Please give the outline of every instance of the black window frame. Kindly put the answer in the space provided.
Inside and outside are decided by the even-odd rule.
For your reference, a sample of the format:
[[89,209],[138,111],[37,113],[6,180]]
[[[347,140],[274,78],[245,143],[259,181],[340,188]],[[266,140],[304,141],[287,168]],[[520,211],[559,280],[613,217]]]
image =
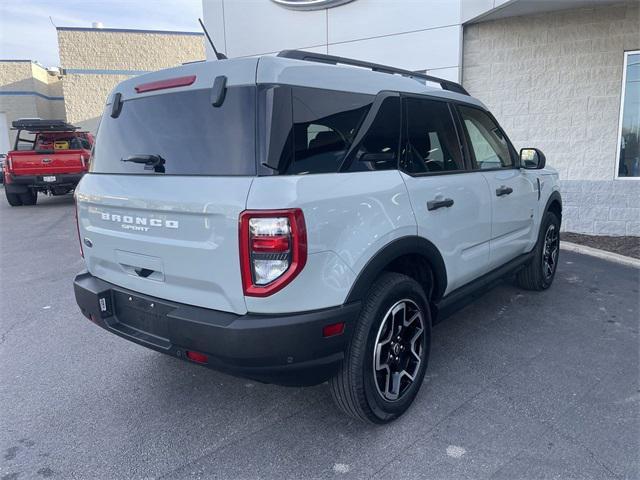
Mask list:
[[402,95],[399,91],[383,90],[376,95],[369,111],[363,121],[363,126],[368,122],[368,126],[367,130],[358,133],[352,145],[343,160],[336,173],[347,173],[366,172],[366,170],[359,170],[351,171],[350,168],[354,162],[361,161],[355,158],[363,142],[366,138],[371,126],[375,121],[380,110],[385,100],[389,98],[397,98],[399,105],[399,129],[396,147],[396,163],[394,169],[376,170],[370,170],[370,172],[396,170],[400,169],[400,161],[402,153],[403,125],[404,109]]
[[406,104],[406,99],[413,98],[441,102],[447,105],[450,117],[454,127],[455,133],[463,164],[463,168],[458,170],[448,170],[437,172],[410,172],[401,167],[399,162],[398,169],[403,173],[412,177],[421,177],[462,174],[473,171],[471,167],[470,158],[468,154],[466,145],[461,139],[459,120],[453,106],[454,102],[446,98],[435,96],[422,94],[408,93],[401,93],[401,105],[402,121],[401,150],[400,155],[407,155],[406,148],[408,140],[408,120]]
[[[491,172],[508,170],[521,168],[519,155],[508,136],[495,117],[489,110],[482,108],[478,106],[462,102],[454,102],[453,107],[457,121],[463,134],[463,141],[465,145],[465,150],[469,157],[469,166],[471,172]],[[487,169],[479,169],[468,132],[466,128],[459,108],[460,106],[477,110],[487,115],[494,123],[506,141],[508,151],[512,161],[512,165],[507,167],[502,167]]]

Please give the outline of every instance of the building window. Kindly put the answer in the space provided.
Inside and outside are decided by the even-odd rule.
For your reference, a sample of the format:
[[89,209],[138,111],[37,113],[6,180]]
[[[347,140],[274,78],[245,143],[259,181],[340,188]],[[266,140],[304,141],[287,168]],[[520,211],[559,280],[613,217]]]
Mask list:
[[640,178],[640,51],[625,52],[619,130],[618,138],[617,169],[617,178]]

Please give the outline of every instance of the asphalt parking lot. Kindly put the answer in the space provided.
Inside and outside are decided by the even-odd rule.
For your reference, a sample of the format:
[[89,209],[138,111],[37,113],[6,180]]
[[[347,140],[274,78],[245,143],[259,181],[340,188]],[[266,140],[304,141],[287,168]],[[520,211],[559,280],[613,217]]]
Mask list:
[[76,272],[82,269],[75,229],[72,197],[40,197],[37,207],[10,208],[0,195],[0,480],[43,478],[356,478],[429,479],[640,478],[639,270],[574,253],[563,252],[554,287],[543,293],[525,292],[505,283],[435,327],[431,362],[423,388],[409,414],[389,426],[375,427],[354,422],[334,409],[326,385],[306,389],[274,387],[231,377],[136,346],[94,326],[81,315],[75,304],[71,282]]

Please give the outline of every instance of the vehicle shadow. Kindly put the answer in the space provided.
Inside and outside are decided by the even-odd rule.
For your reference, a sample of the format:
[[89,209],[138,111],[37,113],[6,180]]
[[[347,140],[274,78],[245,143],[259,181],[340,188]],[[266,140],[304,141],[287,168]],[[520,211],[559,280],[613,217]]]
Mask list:
[[73,194],[69,194],[53,196],[46,195],[42,194],[38,194],[38,203],[33,207],[40,208],[46,208],[57,207],[63,205],[74,205],[74,199]]

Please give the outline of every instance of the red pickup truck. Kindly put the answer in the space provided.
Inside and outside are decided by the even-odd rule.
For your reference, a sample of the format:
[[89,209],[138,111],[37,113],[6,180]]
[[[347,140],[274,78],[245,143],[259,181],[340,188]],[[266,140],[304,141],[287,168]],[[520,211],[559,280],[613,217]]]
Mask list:
[[93,135],[63,121],[59,120],[22,119],[12,122],[13,129],[18,130],[14,147],[7,155],[3,168],[6,199],[11,206],[36,205],[38,192],[54,195],[62,195],[72,192],[88,169],[91,152],[94,140]]

